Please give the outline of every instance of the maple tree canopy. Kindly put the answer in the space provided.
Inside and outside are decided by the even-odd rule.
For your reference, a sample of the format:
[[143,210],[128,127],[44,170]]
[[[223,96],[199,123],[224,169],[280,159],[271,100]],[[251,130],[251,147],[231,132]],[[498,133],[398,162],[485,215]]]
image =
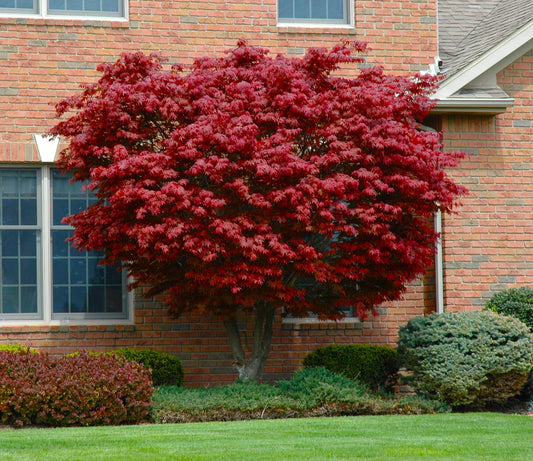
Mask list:
[[411,78],[387,75],[378,67],[359,70],[354,78],[345,78],[333,72],[342,65],[354,66],[365,47],[362,43],[341,44],[331,49],[309,49],[303,58],[273,56],[242,41],[222,57],[203,57],[187,69],[177,66],[169,67],[157,55],[125,54],[114,64],[100,64],[101,79],[56,106],[58,117],[73,112],[49,132],[68,139],[68,147],[61,152],[60,166],[72,172],[76,180],[87,180],[99,200],[88,209],[64,220],[76,228],[73,241],[79,248],[105,250],[105,263],[120,263],[134,278],[133,287],[148,286],[147,296],[161,294],[173,312],[212,312],[228,319],[239,310],[252,310],[258,301],[286,309],[291,315],[305,316],[309,310],[324,318],[340,318],[342,306],[354,306],[361,316],[383,301],[398,298],[406,284],[432,264],[435,238],[431,219],[435,210],[449,211],[463,188],[452,181],[443,168],[455,166],[462,154],[442,152],[439,134],[420,130],[419,123],[434,106],[428,95],[435,91],[436,81],[431,77]]

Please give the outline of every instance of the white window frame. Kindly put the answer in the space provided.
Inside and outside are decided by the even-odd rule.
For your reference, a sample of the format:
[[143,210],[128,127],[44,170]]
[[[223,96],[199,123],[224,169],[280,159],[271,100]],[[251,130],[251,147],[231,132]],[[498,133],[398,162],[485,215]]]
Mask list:
[[[296,18],[290,19],[279,18],[279,10],[277,13],[277,27],[318,28],[355,28],[355,21],[354,0],[344,0],[347,5],[347,13],[348,17],[345,22],[339,22],[316,19],[298,19]],[[279,9],[279,0],[277,0],[276,6],[277,10]]]
[[[20,169],[25,168],[38,170],[37,188],[40,193],[40,201],[37,206],[38,216],[38,225],[40,225],[40,233],[38,233],[38,275],[41,281],[41,285],[38,289],[38,309],[33,319],[25,317],[0,318],[0,326],[7,325],[100,325],[133,324],[134,313],[133,304],[133,294],[126,289],[126,284],[132,281],[128,280],[123,285],[125,299],[125,316],[120,318],[85,318],[77,317],[75,313],[72,318],[54,318],[52,302],[52,278],[51,229],[52,225],[51,218],[52,205],[51,186],[51,166],[45,165],[0,164],[1,169],[10,168]],[[38,319],[34,318],[38,315]]]
[[124,22],[129,20],[129,0],[119,0],[122,4],[123,11],[118,13],[118,15],[108,14],[105,12],[97,12],[93,13],[87,12],[65,12],[65,14],[49,13],[48,8],[48,4],[49,0],[36,0],[37,4],[37,11],[30,12],[18,11],[15,9],[0,9],[0,17],[25,18],[37,18],[63,20],[67,19],[72,20],[95,21],[103,20],[108,21],[115,21]]
[[361,323],[361,318],[355,315],[355,311],[352,307],[352,315],[346,316],[341,319],[337,320],[328,320],[330,319],[322,320],[315,316],[302,317],[282,316],[282,324],[319,324],[342,323]]

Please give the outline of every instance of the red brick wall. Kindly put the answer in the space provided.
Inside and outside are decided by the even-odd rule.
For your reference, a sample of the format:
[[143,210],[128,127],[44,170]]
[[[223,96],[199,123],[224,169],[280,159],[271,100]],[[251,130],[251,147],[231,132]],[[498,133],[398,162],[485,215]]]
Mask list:
[[469,310],[481,308],[492,295],[499,291],[516,286],[533,285],[533,53],[529,53],[498,74],[498,83],[515,101],[514,106],[502,114],[494,116],[445,116],[443,122],[447,149],[463,150],[472,153],[453,174],[470,189],[470,194],[462,200],[463,204],[456,215],[444,219],[445,303],[447,310]]
[[[76,91],[80,83],[89,83],[97,77],[96,66],[103,61],[114,61],[122,51],[159,52],[174,62],[190,63],[195,56],[221,52],[235,45],[238,39],[245,38],[252,44],[269,48],[273,53],[302,54],[310,46],[330,46],[344,39],[367,41],[371,48],[368,54],[369,63],[378,64],[395,73],[413,72],[426,69],[437,53],[436,0],[355,1],[355,29],[296,28],[276,25],[276,0],[252,0],[245,2],[219,0],[187,1],[132,1],[130,5],[130,20],[126,22],[0,18],[0,162],[34,162],[38,160],[32,134],[44,132],[54,124],[54,112],[50,104]],[[122,346],[151,347],[175,354],[182,359],[186,368],[186,383],[197,385],[234,379],[229,348],[221,322],[216,319],[195,318],[169,319],[158,303],[143,301],[137,296],[134,325],[87,325],[36,326],[12,325],[0,326],[0,343],[20,343],[57,353],[63,353],[82,348],[105,350]],[[394,344],[398,327],[412,316],[434,308],[434,285],[431,270],[424,281],[413,284],[403,300],[381,308],[381,316],[361,323],[319,324],[281,324],[281,317],[277,317],[271,356],[267,364],[267,377],[274,378],[286,375],[300,365],[302,357],[317,346],[334,342],[349,342]]]

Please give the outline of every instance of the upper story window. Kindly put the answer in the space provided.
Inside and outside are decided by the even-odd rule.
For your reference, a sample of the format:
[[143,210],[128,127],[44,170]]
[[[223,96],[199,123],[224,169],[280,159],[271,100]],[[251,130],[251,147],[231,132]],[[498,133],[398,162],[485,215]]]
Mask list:
[[129,298],[125,287],[127,278],[113,267],[99,265],[101,254],[97,252],[80,252],[65,240],[73,234],[73,228],[62,223],[62,217],[81,211],[94,201],[94,197],[78,183],[69,183],[69,177],[50,167],[37,168],[0,168],[0,320],[75,321],[112,321],[118,319],[127,319],[129,315]]
[[310,25],[329,25],[333,26],[348,25],[352,23],[353,0],[278,0],[278,23],[283,24]]
[[27,16],[52,17],[87,18],[91,19],[98,18],[125,18],[126,8],[126,0],[0,0],[0,15],[5,16]]

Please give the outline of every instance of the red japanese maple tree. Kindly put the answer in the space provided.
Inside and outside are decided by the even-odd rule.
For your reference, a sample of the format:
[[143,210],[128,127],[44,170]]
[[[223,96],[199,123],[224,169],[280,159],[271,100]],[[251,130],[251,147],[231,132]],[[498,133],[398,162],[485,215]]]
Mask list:
[[[75,228],[73,243],[82,249],[105,251],[105,263],[119,264],[134,277],[133,287],[148,286],[147,296],[160,295],[175,316],[185,312],[210,313],[220,317],[228,332],[239,377],[246,380],[260,377],[269,351],[275,310],[283,307],[287,315],[304,316],[313,311],[321,318],[340,319],[343,306],[354,306],[360,315],[373,311],[373,306],[399,297],[407,283],[423,272],[432,261],[436,236],[430,221],[436,210],[449,211],[463,189],[449,178],[443,168],[456,166],[461,154],[442,152],[438,133],[419,130],[419,123],[433,107],[428,95],[435,90],[435,80],[429,77],[411,78],[387,75],[378,67],[361,70],[351,79],[332,72],[361,60],[364,43],[341,44],[331,49],[310,49],[303,58],[271,57],[267,51],[242,43],[222,57],[198,59],[188,70],[178,66],[165,69],[158,55],[125,54],[114,64],[101,64],[99,81],[56,105],[58,117],[73,112],[50,131],[67,139],[68,147],[61,152],[59,166],[73,173],[75,180],[87,180],[99,200],[86,210],[65,220]],[[248,357],[241,342],[236,315],[241,310],[255,313],[254,348]]]

